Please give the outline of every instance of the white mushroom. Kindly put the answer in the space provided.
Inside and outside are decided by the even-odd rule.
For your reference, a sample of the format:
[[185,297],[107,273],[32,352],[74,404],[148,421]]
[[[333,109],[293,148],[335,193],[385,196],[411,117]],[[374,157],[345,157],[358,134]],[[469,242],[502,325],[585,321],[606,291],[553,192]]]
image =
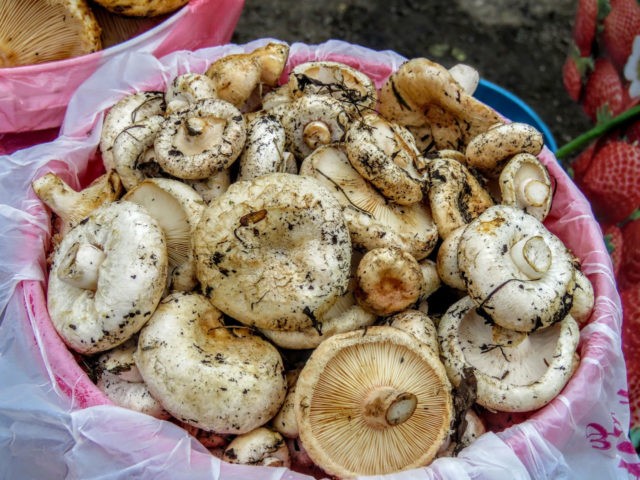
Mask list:
[[154,146],[156,154],[156,159],[164,171],[178,178],[191,180],[206,178],[221,170],[228,168],[241,153],[246,137],[246,130],[243,117],[239,110],[229,103],[219,99],[205,99],[193,103],[188,109],[182,110],[167,117],[155,140]]
[[326,313],[347,288],[351,255],[350,237],[338,202],[329,191],[314,179],[285,173],[271,173],[250,181],[236,182],[206,209],[194,235],[194,242],[197,261],[197,274],[203,289],[214,305],[236,320],[255,327],[277,330],[299,330],[316,325],[318,319]]
[[451,287],[462,291],[466,291],[466,284],[462,273],[458,264],[458,249],[461,237],[466,225],[462,225],[451,231],[443,241],[438,248],[436,264],[438,275],[442,282]]
[[285,151],[285,143],[286,139],[284,126],[276,117],[268,114],[259,114],[247,125],[247,137],[244,148],[239,160],[239,169],[237,181],[253,179],[268,173],[285,171],[287,167],[287,160],[289,153]]
[[299,432],[295,415],[295,392],[297,380],[300,372],[299,368],[293,370],[287,371],[286,376],[287,384],[288,388],[286,397],[280,410],[273,418],[271,422],[272,428],[286,438],[298,438]]
[[184,180],[184,182],[192,187],[202,197],[206,204],[209,204],[213,199],[217,198],[225,192],[231,184],[231,173],[229,168],[218,171],[205,179],[199,180]]
[[434,354],[439,355],[438,333],[435,325],[432,319],[426,313],[416,310],[408,309],[395,314],[387,319],[389,325],[404,331],[414,336],[417,340],[425,345],[432,350]]
[[477,382],[477,403],[491,410],[514,412],[531,411],[542,407],[555,398],[569,380],[578,364],[576,351],[579,339],[579,328],[574,319],[568,316],[552,326],[529,333],[518,332],[487,323],[478,312],[474,301],[468,297],[464,297],[449,308],[439,323],[439,336],[442,356],[451,382],[458,386],[465,368],[471,368]]
[[438,239],[437,229],[432,219],[429,208],[421,203],[405,206],[397,205],[388,201],[374,188],[352,167],[342,146],[337,144],[318,148],[315,152],[304,160],[300,169],[300,175],[310,176],[316,178],[332,191],[342,206],[353,244],[359,249],[366,250],[387,246],[400,248],[412,254],[418,261],[428,256],[435,246]]
[[595,299],[593,285],[589,279],[580,269],[576,269],[575,274],[575,288],[573,292],[573,301],[571,309],[569,313],[579,324],[584,324],[589,318],[593,310]]
[[465,279],[468,293],[476,303],[479,314],[505,328],[526,332],[547,326],[563,319],[571,309],[575,280],[575,269],[572,256],[560,239],[547,230],[541,222],[517,208],[503,205],[496,205],[488,209],[467,226],[461,237],[458,252],[458,265]]
[[452,77],[457,81],[467,94],[473,95],[479,83],[480,77],[479,73],[476,69],[469,65],[463,64],[457,64],[448,69],[448,70]]
[[89,354],[107,350],[122,343],[139,331],[155,310],[166,284],[167,274],[167,254],[164,236],[156,221],[140,206],[130,202],[121,201],[107,204],[99,208],[66,235],[54,253],[48,287],[48,310],[55,328],[69,347],[80,353]]
[[204,430],[220,433],[243,434],[268,422],[280,409],[286,393],[286,385],[282,360],[274,346],[243,328],[226,327],[222,322],[222,315],[204,296],[193,293],[176,292],[164,298],[140,334],[135,359],[141,374],[151,392],[162,404],[167,411],[180,420]]
[[203,74],[193,73],[185,73],[175,77],[165,93],[166,111],[167,114],[172,114],[187,107],[196,101],[216,97],[215,85],[209,77]]
[[257,465],[276,467],[290,467],[291,463],[288,448],[283,438],[280,434],[265,427],[260,427],[250,432],[239,435],[233,439],[224,451],[222,459],[227,462],[236,464]]
[[419,263],[422,274],[423,280],[421,293],[419,299],[421,301],[426,301],[428,297],[441,287],[442,283],[438,273],[436,262],[427,258],[420,261]]

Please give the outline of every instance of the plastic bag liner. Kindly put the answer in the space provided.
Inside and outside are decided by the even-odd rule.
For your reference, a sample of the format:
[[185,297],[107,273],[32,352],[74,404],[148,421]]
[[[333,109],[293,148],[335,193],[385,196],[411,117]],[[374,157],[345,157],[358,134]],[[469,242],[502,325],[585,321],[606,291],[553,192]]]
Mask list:
[[188,4],[154,27],[127,41],[94,53],[64,60],[32,65],[0,69],[0,134],[43,130],[60,126],[64,117],[66,106],[77,87],[101,65],[125,51],[151,52],[158,56],[163,56],[175,50],[186,49],[192,50],[208,46],[225,44],[230,40],[244,5],[244,0],[191,0]]
[[[101,171],[100,157],[96,153],[105,110],[128,92],[145,89],[163,89],[178,73],[204,71],[213,60],[227,54],[250,51],[265,43],[267,39],[240,46],[234,45],[176,52],[159,59],[145,52],[128,52],[113,58],[82,84],[70,101],[59,139],[0,158],[0,187],[3,203],[0,207],[0,308],[4,310],[0,332],[0,478],[66,478],[243,479],[298,479],[311,477],[285,469],[231,465],[214,458],[197,440],[175,424],[114,406],[90,381],[52,327],[46,309],[46,255],[50,240],[50,216],[29,187],[32,180],[50,170],[58,173],[75,188],[85,185]],[[625,368],[620,341],[621,309],[610,262],[599,228],[586,201],[546,147],[541,156],[556,184],[555,199],[546,226],[563,240],[579,259],[596,292],[595,310],[581,333],[580,366],[562,393],[543,409],[524,415],[485,415],[491,430],[454,458],[439,458],[427,467],[385,476],[384,479],[435,479],[622,478],[637,477],[640,467],[627,435],[629,416]],[[291,45],[290,66],[311,59],[328,59],[346,62],[370,75],[378,85],[405,59],[390,51],[378,52],[337,41],[330,41],[319,46]]]

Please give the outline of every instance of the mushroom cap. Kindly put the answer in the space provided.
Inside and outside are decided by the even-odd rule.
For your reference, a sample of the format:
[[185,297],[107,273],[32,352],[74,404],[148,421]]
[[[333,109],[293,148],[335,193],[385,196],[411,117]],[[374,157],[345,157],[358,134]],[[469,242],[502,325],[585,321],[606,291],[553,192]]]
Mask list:
[[203,74],[193,73],[189,72],[176,76],[165,92],[165,100],[167,107],[167,114],[171,114],[182,109],[199,100],[216,97],[215,86],[211,79],[207,76]]
[[432,219],[429,207],[421,203],[405,206],[398,205],[387,200],[355,170],[349,161],[342,144],[321,146],[304,160],[300,169],[300,175],[316,178],[332,191],[342,206],[353,244],[360,249],[369,250],[380,247],[393,246],[400,248],[412,254],[418,261],[428,256],[436,245],[438,238],[437,228]]
[[439,355],[439,350],[438,335],[436,327],[432,319],[424,312],[412,309],[408,309],[395,314],[387,319],[390,326],[397,328],[411,334],[420,342],[431,348],[436,355]]
[[576,269],[575,276],[575,288],[573,294],[573,301],[571,309],[569,313],[579,324],[584,324],[589,318],[593,310],[595,299],[593,285],[589,279],[580,269]]
[[225,449],[222,459],[227,462],[236,464],[259,465],[275,467],[290,467],[291,464],[289,452],[287,445],[281,434],[265,427],[259,427],[249,432],[236,436]]
[[215,86],[216,97],[226,101],[240,109],[251,96],[254,91],[260,84],[262,69],[259,59],[250,53],[239,53],[224,56],[214,61],[207,69],[205,73],[212,81]]
[[222,314],[204,296],[194,293],[176,292],[164,298],[140,334],[134,359],[150,391],[174,417],[198,428],[219,433],[239,434],[248,432],[266,423],[279,411],[286,394],[286,384],[282,360],[278,351],[269,343],[244,328],[226,327],[222,322]]
[[313,461],[330,474],[345,477],[360,475],[380,475],[426,465],[433,459],[441,445],[448,436],[453,413],[450,385],[440,359],[430,349],[424,348],[409,334],[395,328],[386,326],[374,326],[362,331],[355,331],[330,337],[317,347],[301,371],[296,387],[296,414],[302,443]]
[[451,287],[462,291],[466,291],[466,283],[458,264],[458,252],[459,242],[466,225],[462,225],[450,232],[440,245],[437,252],[436,265],[438,275],[442,282]]
[[186,108],[168,116],[155,139],[154,145],[157,161],[165,172],[182,179],[204,179],[221,170],[228,168],[241,153],[246,137],[246,128],[241,112],[230,103],[219,99],[203,99],[195,102]]
[[284,173],[271,173],[250,181],[236,182],[206,209],[194,235],[194,242],[197,261],[197,274],[203,289],[216,306],[234,319],[248,325],[275,330],[299,330],[314,326],[346,290],[350,276],[351,244],[349,234],[340,206],[331,193],[315,179]]
[[239,169],[237,180],[250,180],[269,173],[286,171],[286,162],[285,147],[286,137],[284,127],[278,118],[267,113],[263,113],[258,115],[250,121],[247,127],[247,138],[239,162]]
[[288,44],[280,42],[270,42],[265,45],[254,50],[249,54],[259,63],[260,67],[260,81],[270,87],[276,87],[288,60],[290,48]]
[[92,0],[103,7],[114,13],[127,16],[150,17],[166,14],[174,11],[188,3],[188,0]]
[[83,0],[21,0],[8,2],[2,6],[3,11],[0,20],[0,68],[34,64],[66,59],[94,52],[102,48],[100,37],[101,30],[88,4]]
[[571,309],[575,278],[575,269],[572,255],[560,239],[547,230],[544,225],[534,217],[517,208],[504,205],[496,205],[488,209],[468,225],[461,236],[458,251],[458,265],[465,279],[468,293],[478,306],[479,313],[502,327],[524,332],[547,326],[563,319]]
[[451,382],[455,385],[459,385],[465,368],[472,368],[477,382],[477,403],[492,410],[514,412],[524,412],[538,409],[550,402],[564,387],[577,367],[576,352],[579,340],[579,327],[572,317],[568,316],[552,326],[529,333],[517,332],[487,323],[477,311],[475,303],[470,297],[464,297],[449,308],[440,321],[438,330],[443,360]]
[[[130,202],[120,201],[107,204],[97,209],[64,237],[54,253],[48,286],[48,308],[51,319],[56,329],[68,346],[80,353],[90,354],[110,349],[122,343],[140,330],[157,306],[166,284],[168,259],[164,234],[156,221],[140,206]],[[73,255],[85,244],[94,248],[103,255],[98,264],[87,264]],[[92,270],[95,277],[95,289],[73,285],[72,276],[83,270]]]

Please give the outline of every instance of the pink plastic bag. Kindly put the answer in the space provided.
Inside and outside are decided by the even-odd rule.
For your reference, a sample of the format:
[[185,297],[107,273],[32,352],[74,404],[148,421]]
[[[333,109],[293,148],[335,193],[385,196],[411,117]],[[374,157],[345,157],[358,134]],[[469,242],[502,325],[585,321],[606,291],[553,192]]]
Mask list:
[[[92,384],[55,332],[48,317],[45,300],[46,280],[45,256],[50,232],[48,214],[29,189],[30,181],[47,171],[58,172],[75,187],[83,186],[101,170],[96,154],[104,111],[126,93],[138,89],[163,89],[174,76],[185,71],[202,72],[215,59],[227,54],[253,50],[265,40],[242,46],[229,45],[190,52],[175,52],[159,60],[149,54],[132,52],[113,59],[81,86],[70,103],[62,129],[62,136],[53,142],[0,158],[0,187],[8,189],[0,209],[0,248],[3,254],[0,266],[0,308],[8,305],[0,330],[0,378],[7,378],[6,388],[0,389],[0,446],[4,435],[12,437],[12,456],[1,463],[11,474],[36,467],[28,462],[37,451],[40,456],[45,442],[61,455],[47,459],[74,478],[117,478],[139,476],[146,478],[261,478],[286,479],[309,478],[283,468],[235,466],[220,462],[192,437],[171,423],[116,407]],[[553,208],[546,224],[575,252],[596,292],[595,310],[588,324],[581,331],[581,365],[560,396],[539,411],[515,416],[498,415],[486,417],[493,429],[454,458],[439,458],[428,467],[383,477],[389,479],[422,478],[426,479],[637,478],[640,467],[626,434],[629,416],[625,369],[620,343],[621,309],[608,254],[588,203],[561,168],[547,148],[541,155],[557,185]],[[324,59],[343,61],[369,74],[379,86],[404,59],[393,52],[376,52],[335,40],[318,46],[293,44],[288,68],[305,60]],[[118,70],[118,77],[103,73]]]
[[158,57],[179,49],[193,49],[228,43],[243,8],[244,0],[191,0],[188,4],[160,24],[128,41],[95,53],[65,60],[34,65],[0,69],[0,134],[51,129],[61,124],[69,100],[79,85],[99,67],[112,58],[127,51],[151,52]]

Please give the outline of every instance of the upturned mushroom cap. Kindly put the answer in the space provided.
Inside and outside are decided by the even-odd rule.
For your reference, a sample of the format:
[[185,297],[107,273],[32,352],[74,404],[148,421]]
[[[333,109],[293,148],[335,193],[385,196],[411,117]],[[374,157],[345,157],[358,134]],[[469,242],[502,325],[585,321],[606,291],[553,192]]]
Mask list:
[[167,89],[165,93],[166,113],[171,114],[185,108],[199,100],[216,97],[215,86],[212,80],[207,76],[203,74],[193,73],[185,73],[175,77],[171,84]]
[[286,388],[282,360],[276,348],[245,328],[226,327],[222,322],[222,314],[204,296],[194,293],[177,292],[164,298],[140,334],[135,359],[141,374],[151,392],[174,417],[198,428],[219,433],[242,434],[250,431],[266,423],[276,414],[285,398]]
[[110,349],[122,343],[139,331],[152,314],[161,298],[167,279],[167,253],[164,235],[156,221],[140,206],[130,202],[120,201],[107,204],[99,208],[65,236],[54,253],[48,286],[48,308],[51,319],[56,329],[68,346],[79,353],[90,354]]
[[440,359],[429,349],[422,347],[411,335],[393,327],[375,326],[367,329],[333,336],[321,343],[311,356],[301,371],[296,388],[296,414],[302,443],[314,462],[329,473],[341,477],[350,477],[360,475],[380,475],[426,465],[432,460],[448,435],[453,412],[449,381]]
[[477,311],[475,302],[466,296],[451,306],[441,320],[438,328],[442,357],[452,385],[459,385],[464,368],[472,368],[477,382],[477,403],[491,410],[514,412],[524,412],[538,409],[550,402],[564,388],[578,364],[576,351],[579,339],[579,329],[577,323],[569,316],[549,327],[529,333],[520,333],[487,323]]
[[499,183],[501,195],[501,204],[516,206],[541,221],[545,219],[551,208],[553,194],[550,176],[545,166],[534,155],[527,153],[521,153],[513,156],[503,168],[499,176]]
[[281,434],[263,426],[259,428],[235,437],[225,449],[222,459],[227,462],[236,464],[257,465],[276,467],[291,467],[289,451],[284,439]]
[[259,114],[250,121],[247,127],[247,138],[239,162],[239,170],[237,180],[250,180],[268,173],[281,172],[285,171],[287,156],[285,150],[286,135],[284,127],[277,117],[267,114]]
[[134,16],[151,17],[170,13],[176,10],[186,4],[189,0],[94,0],[95,2],[116,14],[130,16]]
[[434,221],[437,226],[440,237],[444,239],[454,230],[470,222],[494,203],[489,193],[463,164],[454,159],[438,157],[433,159],[428,163],[429,179],[428,197]]
[[34,64],[66,59],[94,52],[102,48],[100,37],[101,30],[88,4],[83,0],[42,0],[38,1],[13,1],[2,5],[2,16],[0,16],[0,68]]
[[162,92],[152,91],[147,92],[143,91],[130,94],[125,96],[121,99],[109,110],[105,116],[102,128],[100,143],[100,150],[103,162],[107,171],[115,168],[112,151],[114,142],[117,136],[129,126],[139,123],[148,118],[157,115],[164,115],[165,109],[164,95]]
[[412,254],[418,261],[428,256],[435,246],[438,239],[438,233],[429,208],[422,203],[418,203],[408,206],[401,206],[388,201],[353,168],[348,159],[342,145],[329,145],[319,148],[304,160],[300,169],[300,175],[314,177],[330,189],[341,204],[353,243],[358,249],[367,250],[382,247],[398,247]]
[[570,312],[575,284],[575,271],[573,257],[561,240],[550,232],[534,217],[517,208],[503,205],[497,205],[489,208],[467,226],[461,237],[458,252],[458,264],[464,276],[468,293],[476,303],[479,314],[505,328],[526,332],[550,325],[563,319]]
[[346,133],[344,141],[346,152],[350,162],[355,169],[388,199],[400,205],[410,205],[422,200],[424,184],[425,161],[420,155],[411,134],[402,127],[387,121],[382,117],[374,113],[368,113],[351,123]]
[[347,227],[339,204],[329,191],[314,179],[285,173],[271,173],[253,180],[233,183],[225,194],[213,201],[205,211],[194,235],[198,279],[213,304],[233,318],[248,325],[275,330],[299,330],[314,326],[346,290],[350,276],[351,244]]
[[188,108],[168,116],[155,139],[154,145],[157,161],[164,170],[175,177],[183,179],[204,179],[221,170],[228,168],[241,153],[246,137],[246,128],[241,112],[231,104],[223,100],[215,99],[204,99],[194,103]]

